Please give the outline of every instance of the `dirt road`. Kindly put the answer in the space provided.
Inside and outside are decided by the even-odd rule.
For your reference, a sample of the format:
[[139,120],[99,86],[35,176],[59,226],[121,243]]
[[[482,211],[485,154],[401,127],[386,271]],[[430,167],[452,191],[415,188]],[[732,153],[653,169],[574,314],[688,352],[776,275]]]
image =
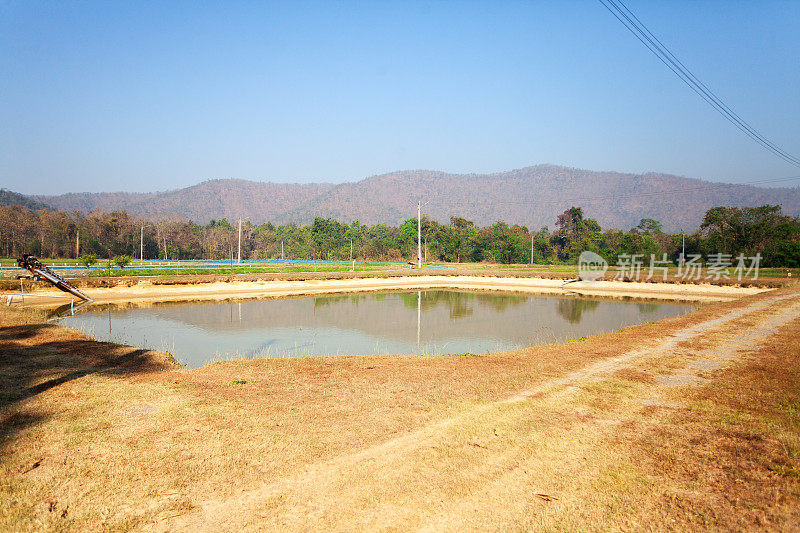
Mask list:
[[[224,499],[203,501],[196,510],[156,525],[157,530],[232,530],[271,528],[288,530],[416,529],[433,531],[475,529],[526,529],[530,527],[582,527],[603,520],[608,492],[596,485],[615,468],[635,480],[636,463],[626,461],[624,446],[616,446],[621,426],[630,434],[638,427],[663,424],[664,413],[692,408],[683,388],[706,384],[711,373],[758,349],[761,343],[800,317],[800,298],[793,292],[764,299],[681,330],[652,345],[605,359],[502,400],[468,407],[454,415],[379,444],[325,461],[310,464],[291,477],[268,480],[261,486]],[[629,497],[624,507],[630,511],[638,498],[625,486],[616,488]],[[596,409],[594,401],[612,404],[612,408]],[[628,525],[645,526],[634,518]]]

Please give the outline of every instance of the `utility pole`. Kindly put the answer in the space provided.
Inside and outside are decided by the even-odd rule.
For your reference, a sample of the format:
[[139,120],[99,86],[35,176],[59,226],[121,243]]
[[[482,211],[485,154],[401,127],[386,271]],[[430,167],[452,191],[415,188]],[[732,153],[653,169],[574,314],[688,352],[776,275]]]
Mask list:
[[418,201],[418,264],[418,268],[421,268],[422,259],[421,238],[421,201]]
[[530,262],[531,266],[533,264],[533,260],[534,244],[534,236],[535,235],[531,234],[531,245]]
[[141,226],[140,241],[140,261],[143,261],[143,233],[144,225]]
[[80,237],[79,230],[77,230],[76,233],[76,258],[79,257]]
[[241,263],[241,237],[242,221],[240,217],[238,227],[238,248],[237,259],[237,263]]
[[684,264],[685,260],[685,235],[683,231],[684,230],[681,230],[682,236],[682,250],[680,264],[681,262],[681,268]]
[[353,241],[351,238],[350,247],[350,259],[352,262],[353,258]]
[[284,243],[282,239],[281,244],[281,259],[283,262],[284,258]]

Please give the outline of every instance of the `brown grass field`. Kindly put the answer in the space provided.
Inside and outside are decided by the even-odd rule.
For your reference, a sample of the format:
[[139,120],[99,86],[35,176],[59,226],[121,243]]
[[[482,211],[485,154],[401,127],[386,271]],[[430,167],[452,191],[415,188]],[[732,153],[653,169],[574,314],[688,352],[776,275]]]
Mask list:
[[481,356],[444,357],[382,356],[270,359],[217,363],[191,371],[177,366],[164,354],[97,342],[71,330],[44,323],[38,313],[0,310],[0,530],[393,530],[800,530],[800,288],[794,285],[729,302],[708,304],[688,315],[563,344]]

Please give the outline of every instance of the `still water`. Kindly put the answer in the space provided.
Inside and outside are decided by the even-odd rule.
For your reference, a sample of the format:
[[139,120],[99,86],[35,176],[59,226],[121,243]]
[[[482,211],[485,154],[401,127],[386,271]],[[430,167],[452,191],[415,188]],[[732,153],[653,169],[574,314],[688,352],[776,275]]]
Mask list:
[[61,324],[80,330],[99,340],[170,352],[180,362],[192,369],[214,361],[240,358],[383,354],[407,354],[438,355],[491,352],[564,341],[684,314],[694,309],[693,305],[670,303],[652,303],[499,293],[476,293],[447,290],[367,293],[224,303],[161,304],[143,308],[93,307],[86,311],[60,320]]

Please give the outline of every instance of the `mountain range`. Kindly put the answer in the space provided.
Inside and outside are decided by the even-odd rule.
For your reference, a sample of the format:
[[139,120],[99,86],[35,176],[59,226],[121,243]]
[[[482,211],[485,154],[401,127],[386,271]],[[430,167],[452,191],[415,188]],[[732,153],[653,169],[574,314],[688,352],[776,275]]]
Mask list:
[[47,205],[30,197],[5,189],[0,189],[0,206],[18,205],[19,206],[25,207],[34,211],[41,209],[49,209],[51,208]]
[[766,204],[781,204],[785,213],[797,216],[800,212],[800,188],[771,188],[713,182],[659,173],[631,174],[602,171],[592,171],[553,165],[538,165],[510,171],[490,174],[454,174],[425,170],[403,171],[374,176],[356,182],[295,184],[250,181],[238,179],[216,179],[186,188],[154,193],[72,193],[55,196],[33,196],[34,200],[65,211],[125,210],[134,215],[155,219],[179,216],[203,225],[212,219],[243,219],[256,223],[309,223],[317,216],[348,222],[356,219],[365,224],[384,223],[395,225],[416,216],[417,201],[422,200],[422,213],[446,223],[453,214],[486,226],[500,220],[537,229],[543,226],[554,227],[557,215],[573,205],[582,207],[586,216],[596,219],[603,228],[629,229],[645,217],[661,221],[666,231],[692,230],[698,227],[706,210],[715,206],[754,206]]

